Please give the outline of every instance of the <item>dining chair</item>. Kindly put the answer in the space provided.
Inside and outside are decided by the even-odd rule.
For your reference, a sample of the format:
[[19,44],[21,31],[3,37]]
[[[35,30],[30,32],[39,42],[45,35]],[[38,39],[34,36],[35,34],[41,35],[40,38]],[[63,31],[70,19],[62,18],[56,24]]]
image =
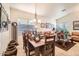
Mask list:
[[[46,37],[45,38],[45,43],[42,54],[44,56],[54,56],[55,52],[55,44],[54,46],[55,42],[55,41],[54,37],[48,37],[50,38]],[[49,39],[54,39],[50,41],[49,40]]]
[[59,39],[55,42],[57,43],[63,46],[63,47],[67,47],[66,44],[68,42],[69,42],[68,38],[65,38],[65,34],[62,30],[61,32],[57,33],[57,39]]
[[29,33],[25,32],[23,34],[22,32],[23,40],[23,48],[24,50],[27,44],[27,34]]
[[33,39],[31,37],[30,35],[29,37],[29,32],[26,37],[25,43],[26,41],[25,51],[27,56],[31,56],[35,55],[35,51],[34,53],[35,50],[34,47],[30,44],[29,40]]
[[25,33],[22,33],[23,39],[23,48],[27,56],[27,32],[23,32]]

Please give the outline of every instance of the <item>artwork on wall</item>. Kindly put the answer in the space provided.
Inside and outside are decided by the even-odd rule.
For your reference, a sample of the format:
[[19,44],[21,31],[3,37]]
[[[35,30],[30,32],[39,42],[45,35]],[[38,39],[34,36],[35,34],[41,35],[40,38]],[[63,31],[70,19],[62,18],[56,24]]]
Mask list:
[[1,3],[0,5],[0,28],[1,30],[5,29],[3,30],[8,30],[8,21],[9,21],[7,12],[6,11],[2,5]]
[[48,23],[46,23],[46,28],[53,29],[54,28],[54,24]]
[[73,21],[73,30],[79,30],[79,21]]
[[41,28],[49,28],[51,29],[55,26],[53,24],[49,23],[41,23]]
[[41,28],[46,28],[46,23],[41,23]]

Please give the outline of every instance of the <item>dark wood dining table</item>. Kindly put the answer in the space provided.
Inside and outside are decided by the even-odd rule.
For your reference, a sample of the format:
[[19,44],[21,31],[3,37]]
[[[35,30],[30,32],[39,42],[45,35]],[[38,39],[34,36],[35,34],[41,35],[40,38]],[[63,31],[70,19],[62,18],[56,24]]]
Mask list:
[[[40,55],[39,48],[40,50],[40,47],[45,45],[45,39],[44,38],[42,39],[38,42],[36,42],[33,40],[29,40],[29,43],[34,47],[35,51],[35,55],[38,56]],[[53,38],[51,38],[47,41],[54,41],[55,43],[55,39]],[[55,47],[53,47],[53,52],[52,52],[54,56],[55,54]],[[51,35],[53,37],[56,35]],[[54,44],[54,46],[55,46],[55,45]]]

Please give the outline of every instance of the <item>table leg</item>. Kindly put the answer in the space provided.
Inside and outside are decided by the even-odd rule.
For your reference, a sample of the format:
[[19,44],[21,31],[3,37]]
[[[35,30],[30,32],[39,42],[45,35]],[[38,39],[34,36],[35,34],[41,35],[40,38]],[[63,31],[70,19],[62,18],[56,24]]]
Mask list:
[[37,56],[41,55],[39,53],[39,47],[38,47],[36,48],[35,49],[35,55]]
[[55,56],[55,43],[54,41],[53,47],[52,56]]
[[27,50],[27,56],[30,56],[30,52],[31,51]]

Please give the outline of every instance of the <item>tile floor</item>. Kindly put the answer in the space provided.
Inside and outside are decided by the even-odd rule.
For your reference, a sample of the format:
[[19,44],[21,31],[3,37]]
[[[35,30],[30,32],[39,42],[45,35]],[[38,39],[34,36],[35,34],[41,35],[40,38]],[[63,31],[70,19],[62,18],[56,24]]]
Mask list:
[[[79,42],[77,42],[77,44],[67,51],[61,49],[57,47],[55,47],[55,55],[58,56],[79,56]],[[18,38],[18,40],[19,46],[17,47],[18,51],[17,55],[20,56],[25,56],[25,53],[23,49],[23,44],[22,37],[21,34]]]

